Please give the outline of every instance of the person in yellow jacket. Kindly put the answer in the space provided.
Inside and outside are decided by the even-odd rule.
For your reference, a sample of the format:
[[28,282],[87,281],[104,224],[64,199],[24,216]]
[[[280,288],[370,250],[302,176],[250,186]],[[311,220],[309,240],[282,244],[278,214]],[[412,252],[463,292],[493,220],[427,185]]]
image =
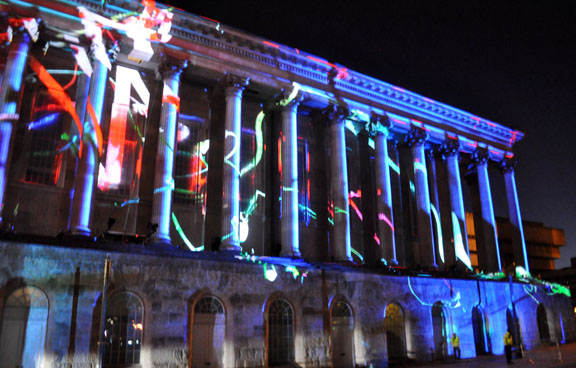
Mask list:
[[450,341],[453,348],[455,359],[460,359],[461,357],[460,344],[460,340],[456,333],[453,333],[453,335]]
[[513,337],[509,329],[504,335],[503,339],[507,364],[513,364],[512,359],[512,355]]

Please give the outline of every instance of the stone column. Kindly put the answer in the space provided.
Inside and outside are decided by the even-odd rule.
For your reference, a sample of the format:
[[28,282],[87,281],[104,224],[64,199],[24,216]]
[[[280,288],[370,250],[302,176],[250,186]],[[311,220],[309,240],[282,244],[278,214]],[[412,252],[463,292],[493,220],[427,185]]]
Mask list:
[[222,220],[222,238],[221,249],[228,251],[241,251],[241,247],[239,242],[240,200],[240,155],[241,133],[241,107],[242,93],[245,87],[248,83],[248,79],[227,74],[225,80],[226,113],[225,120],[224,163],[223,167]]
[[445,259],[442,228],[441,223],[441,215],[439,203],[438,187],[436,169],[436,154],[435,149],[431,148],[425,151],[426,159],[426,164],[428,176],[430,200],[431,219],[432,231],[435,247],[435,255],[437,264],[444,263]]
[[425,142],[428,136],[425,130],[414,128],[407,135],[406,140],[411,149],[412,153],[414,172],[415,192],[417,211],[416,217],[417,229],[418,245],[414,251],[415,260],[418,265],[423,268],[437,268],[435,257],[435,250],[432,229],[429,188],[428,181],[424,150]]
[[154,180],[154,189],[152,209],[152,223],[158,225],[157,229],[153,236],[153,242],[170,244],[170,227],[172,192],[174,187],[173,168],[176,146],[176,134],[178,115],[180,103],[179,91],[180,77],[183,71],[187,66],[187,61],[165,58],[158,67],[158,74],[163,80],[163,89],[161,113],[159,127]]
[[488,150],[483,148],[479,148],[472,154],[471,158],[476,168],[478,186],[477,201],[479,202],[480,218],[475,220],[475,226],[477,241],[478,260],[479,268],[487,272],[498,272],[502,271],[498,242],[496,225],[488,171],[488,163],[490,156]]
[[441,145],[440,150],[445,163],[448,176],[448,180],[451,212],[450,215],[453,231],[452,235],[454,248],[449,251],[451,258],[451,265],[459,260],[465,264],[467,268],[471,269],[471,264],[470,259],[466,225],[465,210],[463,199],[462,189],[459,165],[459,152],[461,147],[458,141],[454,140],[447,140]]
[[[11,139],[14,122],[18,120],[18,105],[27,58],[30,49],[31,41],[31,37],[23,26],[12,28],[13,34],[13,39],[11,43],[0,89],[0,210],[4,207],[4,198],[6,182],[7,165],[7,161],[11,146]],[[2,219],[0,216],[0,223]]]
[[302,99],[301,94],[289,101],[285,95],[279,103],[281,109],[283,138],[281,151],[282,155],[281,161],[282,163],[282,207],[281,230],[281,256],[299,257],[301,255],[299,247],[299,222],[298,199],[298,165],[297,114],[298,106]]
[[377,196],[376,208],[378,213],[377,218],[377,230],[380,241],[380,257],[384,259],[388,265],[398,265],[396,250],[392,195],[388,149],[388,144],[389,128],[392,126],[387,117],[373,116],[370,126],[370,133],[374,139],[375,147],[375,181]]
[[517,161],[513,158],[505,158],[499,165],[504,176],[505,182],[506,194],[509,219],[512,229],[512,249],[516,266],[521,266],[529,273],[529,266],[521,216],[517,193],[514,173],[517,166]]
[[[79,139],[83,142],[82,151],[78,163],[78,167],[74,183],[74,194],[72,200],[72,205],[70,221],[70,233],[74,235],[91,236],[91,231],[90,224],[92,209],[93,192],[99,163],[98,150],[98,141],[95,127],[101,124],[101,120],[105,97],[106,86],[108,78],[108,69],[105,63],[94,55],[99,52],[98,48],[105,47],[100,43],[92,43],[90,53],[92,60],[92,74],[90,77],[88,99],[86,105],[90,104],[94,114],[79,114],[79,116],[85,116],[82,135]],[[115,54],[116,49],[111,49],[111,56]],[[110,59],[116,59],[114,56]]]
[[349,195],[347,171],[346,146],[344,128],[345,124],[345,120],[348,114],[347,109],[332,104],[326,111],[329,123],[330,135],[330,174],[331,192],[334,214],[334,226],[333,235],[331,241],[331,253],[335,261],[352,261],[351,250],[349,208]]

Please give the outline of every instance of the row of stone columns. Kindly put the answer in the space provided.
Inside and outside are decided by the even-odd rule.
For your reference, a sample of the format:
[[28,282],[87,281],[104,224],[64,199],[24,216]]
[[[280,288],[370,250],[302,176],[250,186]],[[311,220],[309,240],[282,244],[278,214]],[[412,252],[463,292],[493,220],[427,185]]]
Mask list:
[[[158,224],[155,241],[170,243],[169,233],[173,182],[173,168],[178,110],[178,94],[181,74],[186,65],[185,61],[167,60],[158,69],[164,83],[154,186],[152,223]],[[93,57],[92,74],[84,83],[89,83],[88,108],[93,109],[89,115],[83,112],[78,116],[87,116],[82,134],[86,138],[75,179],[69,230],[74,234],[89,235],[93,196],[98,161],[96,141],[96,127],[102,116],[108,69],[103,61]],[[227,75],[225,93],[226,105],[223,169],[222,250],[240,251],[239,230],[241,115],[242,93],[249,79]],[[413,159],[418,247],[414,248],[415,263],[427,269],[437,267],[432,211],[432,206],[437,212],[439,207],[434,165],[427,164],[425,150],[427,135],[425,130],[412,128],[405,137]],[[333,104],[324,113],[329,123],[330,143],[331,196],[334,214],[334,227],[330,244],[332,257],[339,261],[351,261],[351,257],[346,150],[344,129],[348,111]],[[297,123],[299,97],[281,105],[282,127],[282,188],[281,255],[299,257],[300,253],[298,226]],[[390,125],[386,117],[374,116],[369,127],[375,142],[375,154],[378,222],[377,231],[381,244],[381,258],[391,265],[398,263],[394,232],[394,220],[387,140]],[[476,168],[479,218],[476,228],[482,249],[478,251],[481,265],[488,271],[501,270],[495,221],[487,167],[489,158],[488,150],[478,149],[471,156]],[[448,179],[455,255],[468,255],[465,217],[458,159],[460,147],[456,140],[448,140],[438,148],[445,160]],[[26,32],[17,32],[11,46],[5,73],[0,96],[0,113],[4,116],[14,115],[31,40]],[[505,179],[510,221],[517,230],[514,243],[516,263],[528,268],[513,170],[513,161],[508,159],[502,165]],[[5,171],[13,122],[4,118],[0,125],[0,201],[5,193]]]

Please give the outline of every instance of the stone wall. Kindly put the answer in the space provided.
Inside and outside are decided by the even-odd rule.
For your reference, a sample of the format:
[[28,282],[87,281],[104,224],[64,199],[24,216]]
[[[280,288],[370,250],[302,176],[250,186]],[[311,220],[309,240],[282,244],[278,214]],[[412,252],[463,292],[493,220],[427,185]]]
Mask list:
[[[354,324],[353,349],[355,365],[387,367],[387,347],[384,310],[390,302],[400,306],[404,314],[405,345],[408,359],[431,360],[435,349],[431,309],[434,303],[441,302],[445,313],[445,331],[448,337],[455,331],[460,336],[463,358],[476,356],[471,311],[477,304],[484,311],[492,353],[503,354],[502,338],[506,328],[506,313],[512,294],[525,349],[532,349],[540,344],[536,315],[537,302],[546,307],[551,340],[569,341],[575,338],[575,326],[569,298],[559,295],[549,295],[542,288],[520,283],[383,275],[337,265],[315,264],[270,258],[237,259],[230,255],[214,253],[195,254],[178,251],[158,251],[145,245],[137,255],[132,246],[120,244],[101,246],[109,249],[89,249],[4,242],[0,246],[0,312],[8,295],[18,287],[26,285],[37,287],[45,292],[50,303],[46,338],[45,367],[59,367],[69,363],[79,367],[96,367],[103,270],[106,254],[110,254],[112,263],[109,295],[122,291],[130,291],[142,300],[144,308],[142,367],[188,367],[190,356],[190,341],[193,305],[202,295],[213,295],[221,301],[225,310],[225,338],[222,362],[224,367],[263,367],[266,363],[266,312],[270,302],[280,297],[289,302],[294,310],[295,360],[301,367],[328,367],[331,360],[331,334],[330,309],[336,301],[344,301],[351,307]],[[264,279],[263,264],[274,264],[279,274],[273,283]],[[300,273],[287,272],[286,267],[294,265]]]

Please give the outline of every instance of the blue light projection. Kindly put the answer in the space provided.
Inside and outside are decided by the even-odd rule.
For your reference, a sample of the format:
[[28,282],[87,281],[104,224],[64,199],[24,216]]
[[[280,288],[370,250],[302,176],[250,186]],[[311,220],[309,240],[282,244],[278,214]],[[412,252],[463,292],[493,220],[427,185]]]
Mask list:
[[[443,305],[449,308],[453,309],[461,307],[461,295],[459,291],[455,293],[453,298],[449,300],[439,300]],[[409,288],[412,294],[422,306],[432,306],[436,303],[424,302],[415,292],[411,282],[411,277],[408,275],[407,280]],[[429,275],[418,275],[421,276],[431,276]]]

